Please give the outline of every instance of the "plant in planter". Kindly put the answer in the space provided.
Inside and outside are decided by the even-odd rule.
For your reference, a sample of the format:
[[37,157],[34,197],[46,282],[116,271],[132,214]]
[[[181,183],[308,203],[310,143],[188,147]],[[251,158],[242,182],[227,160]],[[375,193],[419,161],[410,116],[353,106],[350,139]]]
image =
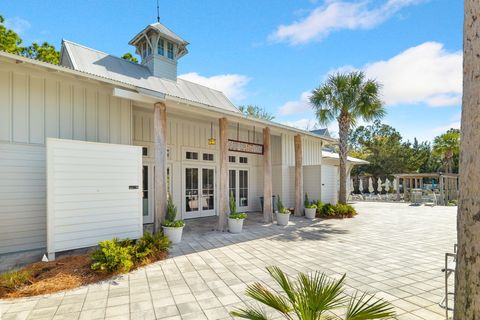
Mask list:
[[176,206],[174,205],[173,200],[169,193],[167,204],[167,211],[165,221],[162,226],[164,235],[168,237],[173,244],[181,242],[182,235],[185,224],[184,220],[176,220],[177,210]]
[[240,233],[242,232],[244,219],[248,218],[247,217],[247,214],[243,213],[238,213],[237,210],[236,202],[232,192],[231,191],[229,200],[230,214],[228,218],[228,226],[229,232],[234,233]]
[[305,192],[304,202],[305,212],[305,217],[309,219],[314,219],[316,215],[316,212],[317,206],[315,203],[315,202],[310,203],[307,192],[306,194]]
[[276,212],[277,224],[283,226],[288,225],[290,214],[291,216],[291,212],[286,208],[284,206],[279,195],[277,195],[277,207],[278,211]]

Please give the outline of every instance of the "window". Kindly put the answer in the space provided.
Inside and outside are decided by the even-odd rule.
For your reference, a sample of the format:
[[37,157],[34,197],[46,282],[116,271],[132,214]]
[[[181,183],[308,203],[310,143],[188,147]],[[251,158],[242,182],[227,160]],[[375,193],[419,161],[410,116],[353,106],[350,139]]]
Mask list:
[[148,166],[143,166],[142,175],[142,183],[143,181],[142,188],[142,192],[143,212],[143,216],[148,216],[149,210],[148,203],[149,195],[148,184],[149,186],[148,179]]
[[236,157],[234,156],[229,156],[229,162],[231,163],[235,163],[236,161]]
[[186,159],[193,160],[198,160],[198,152],[186,152]]
[[165,55],[164,48],[164,41],[163,39],[159,39],[157,49],[159,55],[163,56]]
[[174,47],[173,43],[169,42],[167,42],[167,57],[170,59],[174,59]]
[[235,201],[236,201],[236,170],[229,170],[229,199],[232,195]]
[[146,147],[142,147],[142,155],[144,156],[148,156],[148,148]]
[[246,157],[239,157],[239,163],[246,164],[248,163],[248,158]]
[[206,161],[214,161],[214,155],[209,153],[203,153],[203,160]]

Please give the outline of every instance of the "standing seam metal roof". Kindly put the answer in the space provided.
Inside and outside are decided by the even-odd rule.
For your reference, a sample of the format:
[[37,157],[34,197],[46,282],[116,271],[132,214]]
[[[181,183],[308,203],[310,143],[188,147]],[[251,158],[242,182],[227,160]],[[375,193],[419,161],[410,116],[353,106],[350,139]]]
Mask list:
[[156,77],[152,75],[148,68],[142,65],[128,61],[118,57],[65,40],[64,39],[62,50],[65,50],[73,64],[73,69],[102,77],[136,86],[137,87],[155,91],[174,97],[234,112],[240,112],[227,97],[221,92],[186,80],[179,78],[175,81]]

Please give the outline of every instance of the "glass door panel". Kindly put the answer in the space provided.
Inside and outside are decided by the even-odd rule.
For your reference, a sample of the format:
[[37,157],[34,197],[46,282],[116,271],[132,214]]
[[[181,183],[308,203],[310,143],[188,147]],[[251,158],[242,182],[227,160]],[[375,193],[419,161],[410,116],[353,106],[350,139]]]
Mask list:
[[248,194],[248,171],[246,170],[239,170],[239,192],[238,190],[239,195],[239,199],[238,206],[244,208],[249,206],[248,201],[249,203]]
[[236,174],[236,170],[229,170],[229,199],[232,195],[236,202],[237,196],[237,191]]
[[214,169],[208,168],[202,168],[202,216],[212,215],[216,213],[214,211],[215,207],[215,186],[214,173]]
[[199,185],[198,168],[185,168],[185,204],[186,212],[192,212],[199,211]]

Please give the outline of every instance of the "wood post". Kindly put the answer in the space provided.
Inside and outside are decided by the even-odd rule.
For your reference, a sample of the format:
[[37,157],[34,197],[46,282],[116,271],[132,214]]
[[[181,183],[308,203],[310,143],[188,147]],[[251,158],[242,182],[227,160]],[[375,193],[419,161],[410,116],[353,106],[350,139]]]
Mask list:
[[397,175],[397,177],[395,177],[396,181],[396,196],[398,202],[400,199],[400,179]]
[[219,186],[219,211],[217,231],[226,231],[227,227],[227,217],[229,213],[229,205],[228,182],[228,122],[226,118],[219,118],[219,125],[220,155],[219,159],[220,163]]
[[301,135],[297,135],[294,137],[295,157],[295,216],[299,216],[303,215],[303,174],[302,151],[302,139]]
[[263,128],[263,142],[264,146],[263,163],[263,172],[264,176],[263,183],[263,189],[264,203],[263,210],[264,222],[267,223],[273,222],[273,214],[272,191],[272,170],[271,147],[271,140],[270,127]]
[[154,132],[155,154],[155,176],[154,180],[155,188],[155,202],[154,225],[154,231],[157,232],[161,231],[161,225],[164,221],[166,213],[167,203],[167,179],[166,175],[167,167],[167,121],[166,106],[164,103],[160,102],[154,104]]

